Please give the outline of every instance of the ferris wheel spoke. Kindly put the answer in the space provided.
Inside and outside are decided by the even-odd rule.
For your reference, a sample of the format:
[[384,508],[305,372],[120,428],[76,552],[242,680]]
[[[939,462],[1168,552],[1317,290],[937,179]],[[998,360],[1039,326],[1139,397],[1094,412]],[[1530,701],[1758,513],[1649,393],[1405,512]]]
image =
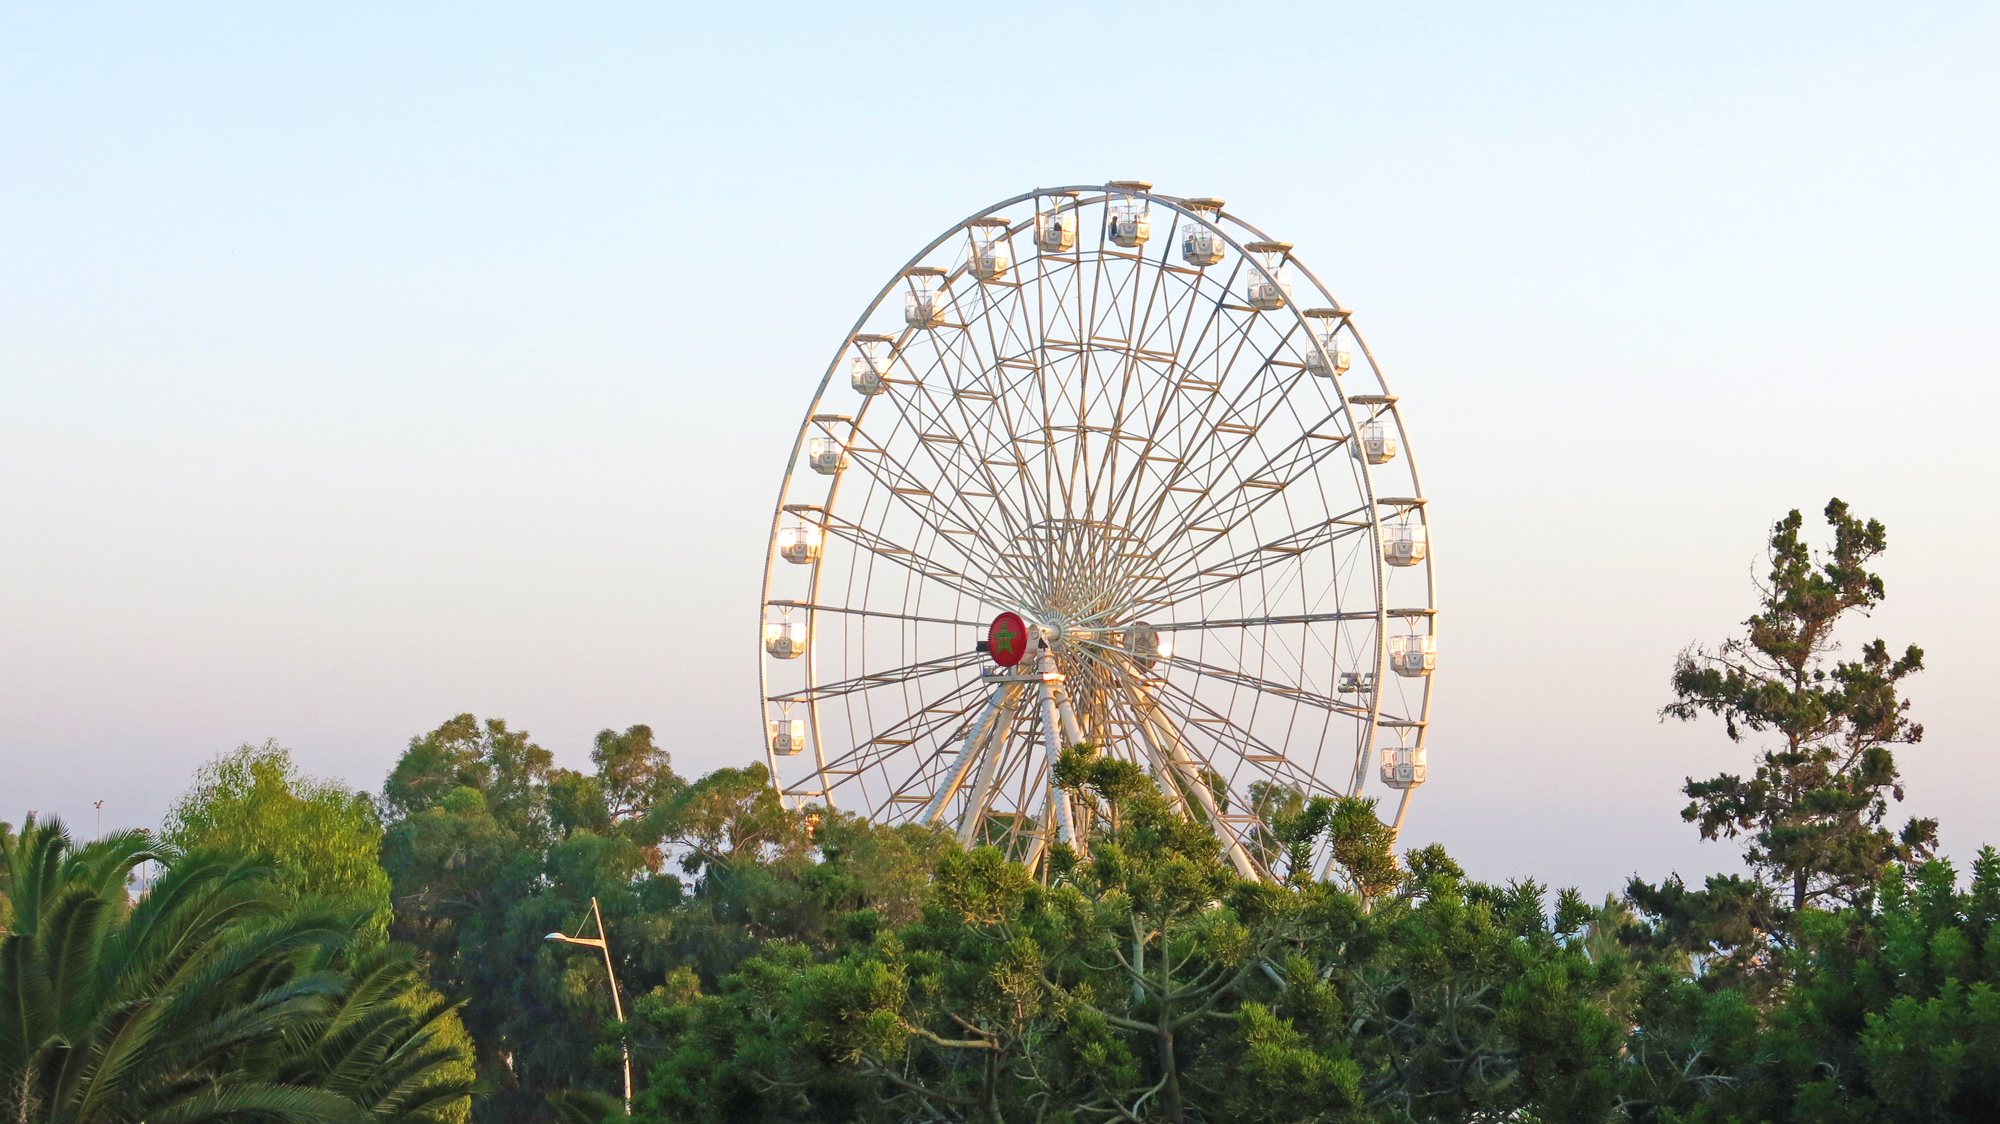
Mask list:
[[[1171,681],[1139,673],[1121,658],[1107,658],[1108,653],[1094,653],[1085,648],[1085,656],[1104,670],[1106,680],[1114,692],[1149,700],[1151,704],[1175,710],[1183,720],[1183,727],[1199,729],[1210,734],[1219,745],[1228,745],[1232,753],[1248,763],[1274,775],[1284,771],[1265,768],[1268,764],[1280,764],[1295,771],[1297,767],[1282,750],[1267,743],[1236,722],[1227,714],[1202,701],[1198,696]],[[1296,698],[1291,692],[1272,691],[1289,699]],[[1212,764],[1209,758],[1203,758],[1204,764]],[[1237,686],[1250,685],[1236,681]]]
[[[1128,307],[1115,300],[1107,303],[1115,319],[1123,319],[1122,326],[1114,322],[1115,332],[1093,332],[1093,341],[1103,338],[1119,341],[1123,345],[1096,354],[1113,354],[1113,377],[1104,379],[1104,397],[1114,399],[1103,453],[1086,487],[1086,503],[1093,511],[1099,508],[1098,497],[1109,475],[1115,472],[1120,459],[1124,414],[1134,381],[1133,374],[1148,341],[1148,327],[1167,274],[1155,263],[1149,262],[1132,271]],[[1079,433],[1079,443],[1087,450],[1087,438]]]
[[[1019,361],[1006,358],[1007,343],[994,336],[996,320],[1005,319],[1004,330],[1013,335],[1012,313],[988,314],[977,319],[988,334],[989,358],[975,354],[970,363],[943,353],[940,362],[957,369],[948,375],[952,386],[950,397],[965,423],[961,441],[952,448],[967,455],[970,468],[959,470],[954,491],[962,498],[967,492],[993,500],[992,511],[1002,516],[1000,530],[1014,536],[1036,521],[1036,509],[1047,510],[1046,498],[1038,504],[1031,477],[1024,471],[1010,471],[1004,478],[995,468],[1026,469],[1017,450],[1028,438],[1022,434],[1009,407],[1010,389],[1001,379],[1002,373],[1014,372],[1018,384],[1039,385],[1038,371],[1031,361],[1024,372]],[[944,407],[933,401],[926,386],[924,402],[926,424],[951,429]],[[984,399],[994,405],[983,423],[966,403]],[[976,371],[977,390],[964,385],[964,370]],[[970,330],[960,342],[976,352],[977,337]],[[1006,460],[998,460],[983,450],[996,447],[1006,451]],[[1033,354],[1030,341],[1018,340],[1021,354]],[[1021,309],[1010,293],[1003,301],[1005,308]],[[994,554],[1001,551],[989,536],[985,540]],[[992,522],[991,517],[976,520],[982,528]],[[977,487],[965,488],[968,477]]]
[[1162,567],[1164,579],[1151,588],[1141,603],[1161,607],[1172,606],[1278,567],[1297,562],[1300,555],[1335,543],[1345,537],[1366,532],[1370,525],[1344,516],[1325,520],[1296,534],[1265,543],[1194,571],[1188,569],[1200,560],[1192,555],[1170,568]]
[[1373,610],[1350,612],[1323,612],[1229,619],[1205,619],[1197,621],[1160,623],[1152,626],[1158,631],[1203,631],[1232,628],[1257,628],[1287,625],[1344,622],[1376,621],[1379,614]]
[[929,676],[975,665],[984,658],[979,652],[954,654],[825,684],[820,684],[801,691],[770,696],[771,701],[785,704],[815,702],[882,687],[896,685]]
[[[1246,472],[1238,472],[1233,482],[1226,482],[1220,492],[1212,486],[1199,497],[1198,506],[1183,512],[1181,517],[1191,524],[1223,522],[1225,529],[1235,527],[1296,483],[1315,478],[1322,464],[1346,446],[1347,435],[1323,433],[1320,427],[1338,420],[1329,415],[1268,455]],[[1267,418],[1256,425],[1260,430]]]
[[1288,701],[1354,717],[1367,717],[1367,708],[1348,703],[1296,686],[1209,664],[1178,655],[1160,660],[1173,668],[1186,671],[1196,676],[1251,689],[1270,696],[1281,697]]
[[826,531],[876,556],[895,563],[915,574],[985,604],[1003,606],[1013,603],[1011,597],[980,579],[942,566],[865,528],[827,514],[823,526]]
[[792,600],[776,599],[765,602],[767,606],[784,609],[801,609],[816,613],[830,613],[857,616],[886,618],[915,623],[928,623],[954,625],[976,628],[985,628],[989,622],[976,621],[916,615]]
[[[1190,347],[1198,351],[1218,323],[1226,322],[1223,299],[1207,299],[1200,284],[1210,280],[1205,268],[1196,283],[1190,286],[1185,303],[1187,311],[1169,354],[1174,357],[1159,385],[1159,396],[1151,411],[1147,429],[1150,439],[1171,436],[1169,418],[1177,406],[1186,406],[1183,388],[1200,362],[1198,355],[1182,356]],[[1138,517],[1138,500],[1145,483],[1146,461],[1171,463],[1176,466],[1160,482],[1161,499],[1167,497],[1189,471],[1185,446],[1178,446],[1171,456],[1142,455],[1125,481],[1124,495],[1112,499],[1111,510],[1124,513],[1122,521],[1138,528],[1147,522]],[[1219,285],[1225,294],[1233,282],[1240,262]],[[1194,319],[1205,309],[1207,314],[1197,329]]]
[[[958,511],[949,501],[939,499],[935,485],[940,481],[917,476],[907,465],[891,457],[881,440],[871,437],[869,446],[856,445],[849,450],[850,462],[860,465],[871,479],[889,492],[896,502],[926,524],[947,536],[956,534],[984,540],[987,521],[975,513]],[[952,545],[955,552],[970,561],[977,557],[948,536],[942,540]],[[951,497],[962,495],[962,489],[954,486],[949,489]],[[919,444],[927,448],[936,442],[920,439]],[[944,464],[935,465],[943,476]],[[998,547],[987,539],[989,548]],[[857,436],[862,432],[857,424]]]
[[[823,787],[830,790],[858,783],[872,770],[879,768],[891,759],[961,723],[982,701],[977,679],[967,682],[860,741],[850,749],[828,760],[823,771],[833,780]],[[813,792],[809,795],[825,795],[829,793]]]
[[1204,752],[1190,744],[1187,749],[1205,767],[1221,773],[1223,764],[1238,765],[1273,781],[1311,791],[1328,789],[1306,764],[1295,760],[1286,750],[1252,734],[1248,728],[1192,694],[1169,684],[1158,690],[1140,690],[1143,697],[1178,721],[1175,728],[1200,735],[1213,745],[1215,752]]
[[[1258,427],[1254,419],[1243,414],[1241,397],[1225,400],[1217,398],[1224,385],[1224,379],[1194,380],[1193,372],[1201,363],[1190,364],[1182,386],[1204,381],[1196,392],[1209,395],[1209,401],[1194,401],[1194,408],[1166,431],[1175,441],[1175,459],[1150,504],[1135,507],[1130,523],[1148,535],[1164,513],[1180,511],[1174,505],[1177,495],[1206,496],[1217,486],[1216,478],[1197,475],[1196,464],[1229,467],[1243,450],[1252,447]],[[1231,327],[1238,353],[1248,338],[1248,326],[1217,318]],[[1225,362],[1221,358],[1223,340],[1217,339],[1215,351],[1219,367],[1234,368],[1233,356]]]
[[[1198,286],[1183,285],[1178,293],[1168,289],[1168,279],[1174,277],[1162,267],[1155,270],[1155,281],[1145,314],[1141,317],[1120,366],[1119,393],[1109,428],[1106,453],[1091,494],[1106,496],[1105,510],[1119,510],[1134,478],[1142,473],[1146,449],[1152,444],[1157,421],[1144,389],[1149,382],[1164,384],[1178,368],[1178,348],[1163,349],[1145,347],[1152,339],[1155,307],[1159,307],[1160,329],[1168,333],[1167,344],[1173,345],[1172,328],[1179,306],[1198,304]],[[1141,377],[1141,369],[1164,366],[1164,378],[1148,379]],[[1126,434],[1127,421],[1144,425],[1143,432]],[[1123,445],[1136,436],[1140,448],[1128,452]],[[1165,290],[1164,307],[1160,307],[1161,291]]]
[[[927,389],[921,401],[925,409],[919,419],[928,435],[922,443],[952,501],[965,509],[955,511],[958,524],[986,546],[989,556],[1001,550],[1001,543],[992,537],[993,530],[1012,535],[1030,521],[1022,511],[1014,507],[1005,483],[993,472],[993,462],[983,451],[995,435],[990,426],[977,433],[972,423],[958,430],[943,408],[931,400]],[[968,497],[992,499],[992,504],[983,511],[966,502]],[[951,401],[960,401],[958,389],[952,390]],[[961,417],[970,422],[970,415],[961,409]]]
[[[1260,435],[1266,428],[1277,405],[1260,410],[1257,404],[1273,396],[1267,387],[1248,400],[1240,396],[1226,406],[1223,413],[1183,455],[1183,463],[1203,457],[1226,468],[1228,477],[1188,481],[1198,487],[1168,485],[1153,504],[1143,524],[1149,529],[1170,510],[1178,522],[1188,526],[1199,526],[1205,513],[1213,512],[1229,499],[1249,493],[1251,508],[1262,506],[1325,459],[1326,451],[1313,452],[1306,437],[1293,438],[1283,449],[1305,448],[1306,456],[1287,475],[1279,469],[1279,455],[1263,456],[1248,473],[1237,468],[1260,445]],[[1192,494],[1195,498],[1188,507],[1171,507],[1175,495]]]

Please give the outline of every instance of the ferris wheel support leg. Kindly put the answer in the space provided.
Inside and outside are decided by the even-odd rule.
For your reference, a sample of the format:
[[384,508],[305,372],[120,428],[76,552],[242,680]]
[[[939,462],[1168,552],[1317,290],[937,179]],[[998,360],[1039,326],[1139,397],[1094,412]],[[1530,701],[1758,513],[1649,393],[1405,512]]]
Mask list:
[[1163,791],[1178,815],[1185,819],[1191,815],[1186,796],[1179,781],[1180,773],[1172,764],[1156,742],[1150,723],[1150,710],[1141,700],[1130,699],[1136,717],[1140,741],[1148,756]]
[[1059,693],[1056,697],[1056,718],[1062,722],[1062,738],[1074,746],[1084,745],[1084,728],[1076,720],[1076,712],[1070,709],[1070,697]]
[[1086,739],[1065,691],[1057,691],[1056,702],[1060,724],[1067,743],[1071,746],[1084,743]]
[[962,847],[969,847],[984,818],[999,759],[1005,748],[1008,732],[1012,729],[1018,710],[1019,687],[1008,687],[1007,694],[980,752],[981,762],[975,787],[962,816],[958,831],[958,841]]
[[1008,688],[1004,683],[994,687],[986,704],[968,730],[960,751],[953,761],[933,798],[925,807],[918,821],[922,824],[929,824],[941,817],[945,806],[963,783],[966,774],[983,743],[1000,708]]
[[1063,748],[1062,739],[1051,683],[1045,679],[1041,687],[1041,705],[1047,755],[1045,766],[1046,781],[1057,840],[1075,845],[1077,841],[1071,805],[1068,792],[1057,785],[1054,773]]
[[1173,766],[1173,776],[1181,782],[1177,787],[1182,788],[1200,804],[1210,824],[1224,844],[1232,863],[1243,878],[1258,881],[1267,880],[1265,874],[1260,871],[1232,827],[1221,818],[1222,814],[1212,792],[1187,752],[1150,700],[1141,695],[1142,733],[1155,760],[1161,757],[1161,747],[1153,742],[1156,734],[1166,743],[1167,755]]

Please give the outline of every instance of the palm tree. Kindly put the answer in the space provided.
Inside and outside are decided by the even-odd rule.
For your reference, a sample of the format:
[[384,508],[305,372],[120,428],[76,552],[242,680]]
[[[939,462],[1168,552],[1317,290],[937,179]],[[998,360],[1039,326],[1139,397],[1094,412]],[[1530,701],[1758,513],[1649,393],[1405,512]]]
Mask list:
[[416,952],[406,946],[395,945],[359,954],[348,972],[349,984],[340,996],[310,1017],[299,1021],[256,1065],[286,1083],[318,1087],[342,1094],[383,1124],[463,1124],[475,1074],[470,1039],[453,1016],[460,1004],[446,1000],[426,984],[424,965]]
[[[444,1073],[454,1051],[436,1035],[447,1010],[411,1001],[422,972],[408,952],[383,951],[347,968],[349,939],[359,919],[336,908],[293,905],[271,888],[268,869],[248,860],[205,854],[170,856],[157,851],[143,832],[124,832],[79,848],[56,819],[39,824],[31,817],[17,836],[0,829],[0,892],[8,928],[0,944],[0,1108],[9,1124],[191,1124],[251,1120],[284,1124],[359,1121],[442,1122],[448,1103],[461,1104],[470,1084]],[[134,902],[125,891],[132,870],[145,860],[168,860],[166,871]]]

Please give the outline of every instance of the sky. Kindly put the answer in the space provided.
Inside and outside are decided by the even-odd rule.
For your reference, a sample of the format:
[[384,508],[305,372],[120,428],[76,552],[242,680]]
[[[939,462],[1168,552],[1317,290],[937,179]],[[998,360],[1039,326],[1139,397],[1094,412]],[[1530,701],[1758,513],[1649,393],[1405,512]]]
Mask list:
[[1680,822],[1681,781],[1750,763],[1715,722],[1661,723],[1675,652],[1725,638],[1750,611],[1768,524],[1837,495],[1889,527],[1888,602],[1846,637],[1922,645],[1928,666],[1909,691],[1926,738],[1902,754],[1910,814],[1937,815],[1951,855],[2000,841],[1991,701],[2000,408],[2000,10],[1980,4],[1073,5],[288,4],[40,5],[0,2],[0,820],[35,809],[86,828],[155,825],[201,763],[241,743],[277,739],[310,772],[374,790],[409,738],[461,712],[504,718],[576,767],[599,729],[649,723],[686,775],[760,756],[754,617],[770,510],[802,410],[852,320],[901,261],[966,214],[1033,187],[1142,177],[1170,195],[1213,195],[1297,250],[1351,309],[1397,391],[1430,499],[1442,614],[1430,768],[1403,839],[1444,843],[1474,875],[1613,891],[1628,877],[1733,870],[1736,851]]

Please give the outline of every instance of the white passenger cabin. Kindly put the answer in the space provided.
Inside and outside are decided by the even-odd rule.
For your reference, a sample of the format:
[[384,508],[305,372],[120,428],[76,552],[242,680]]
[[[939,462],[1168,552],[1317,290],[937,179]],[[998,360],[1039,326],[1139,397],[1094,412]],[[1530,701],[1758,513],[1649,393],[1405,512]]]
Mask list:
[[1412,788],[1422,784],[1426,778],[1426,747],[1420,746],[1383,746],[1381,756],[1381,779],[1386,786],[1399,790]]
[[1261,241],[1247,244],[1245,249],[1256,255],[1263,268],[1248,271],[1246,286],[1246,300],[1251,307],[1260,311],[1274,311],[1284,307],[1291,297],[1292,291],[1291,272],[1285,260],[1292,244],[1280,242]]
[[1005,278],[1012,264],[1010,247],[1002,240],[992,239],[983,241],[975,241],[970,259],[972,271],[980,282],[996,282]]
[[767,622],[764,627],[764,645],[768,654],[779,659],[796,659],[805,652],[807,645],[807,633],[805,624],[788,621]]
[[801,523],[780,530],[777,539],[779,553],[788,562],[800,565],[808,565],[817,562],[822,555],[823,533],[819,527],[809,524]]
[[845,445],[837,439],[829,437],[815,437],[809,439],[807,445],[808,461],[814,472],[823,475],[837,475],[848,466],[848,455]]
[[880,394],[885,390],[893,360],[892,339],[886,336],[862,335],[855,338],[856,353],[850,361],[850,382],[853,389],[864,396]]
[[1427,556],[1427,528],[1422,524],[1406,520],[1387,528],[1382,543],[1384,559],[1391,566],[1403,567],[1414,566],[1424,561]]
[[1408,677],[1420,677],[1430,674],[1436,666],[1436,639],[1433,635],[1412,633],[1405,635],[1396,635],[1389,637],[1389,661],[1392,668],[1397,674]]
[[771,749],[774,754],[781,756],[797,755],[806,748],[806,722],[801,719],[775,719],[768,722]]
[[1211,266],[1222,260],[1226,246],[1225,238],[1217,231],[1203,223],[1190,222],[1183,232],[1181,250],[1184,261],[1190,266],[1201,267]]
[[1162,633],[1155,627],[1142,621],[1131,626],[1126,633],[1126,647],[1134,662],[1142,669],[1152,669],[1160,660],[1170,660],[1173,652],[1173,642],[1171,633]]
[[1363,460],[1372,465],[1387,463],[1395,457],[1397,450],[1397,438],[1380,421],[1366,423],[1361,426],[1352,443],[1351,455],[1358,460]]
[[1137,198],[1123,198],[1110,205],[1110,216],[1104,220],[1104,230],[1112,237],[1112,241],[1129,250],[1135,246],[1143,246],[1152,235],[1152,204]]
[[1304,310],[1303,315],[1308,318],[1311,337],[1305,348],[1305,367],[1309,374],[1319,377],[1332,377],[1345,374],[1351,368],[1351,355],[1344,337],[1340,335],[1339,330],[1346,313],[1338,309],[1315,308]]
[[1063,253],[1071,250],[1076,246],[1079,216],[1072,201],[1077,197],[1075,192],[1063,192],[1051,196],[1052,210],[1038,211],[1035,217],[1035,237],[1037,249],[1044,253]]
[[944,270],[936,267],[916,267],[906,273],[910,286],[905,295],[905,321],[911,328],[932,329],[944,323],[948,297],[943,287]]
[[1011,247],[1006,236],[1010,224],[1003,218],[987,217],[973,220],[968,224],[972,241],[968,264],[976,279],[982,282],[996,282],[1004,279],[1012,265]]

